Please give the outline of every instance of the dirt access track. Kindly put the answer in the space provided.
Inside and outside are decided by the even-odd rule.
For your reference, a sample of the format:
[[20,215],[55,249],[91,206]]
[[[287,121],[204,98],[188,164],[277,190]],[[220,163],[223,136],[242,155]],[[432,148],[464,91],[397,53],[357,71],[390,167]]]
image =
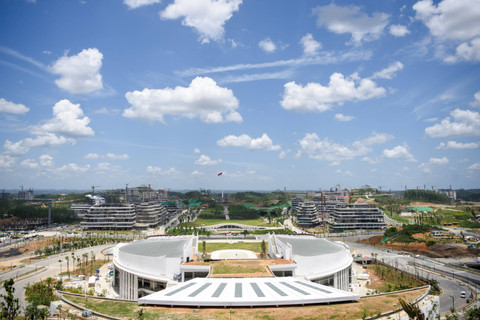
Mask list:
[[429,247],[427,246],[425,242],[399,243],[393,243],[383,244],[382,241],[383,236],[379,235],[367,239],[361,240],[357,242],[375,246],[382,247],[394,250],[403,251],[426,256],[433,258],[467,257],[477,257],[480,253],[480,248],[468,248],[467,245],[458,243],[435,244]]

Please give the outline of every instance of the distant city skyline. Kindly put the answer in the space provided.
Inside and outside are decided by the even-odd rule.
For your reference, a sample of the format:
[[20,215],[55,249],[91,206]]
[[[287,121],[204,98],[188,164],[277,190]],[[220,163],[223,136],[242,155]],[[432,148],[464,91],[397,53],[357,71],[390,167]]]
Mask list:
[[156,189],[197,190],[201,188],[216,190],[316,190],[334,187],[350,188],[365,185],[395,190],[422,188],[480,188],[480,0],[398,1],[308,1],[177,0],[69,1],[19,0],[0,3],[0,189],[18,190],[18,188],[88,190],[92,184],[105,189],[150,184]]

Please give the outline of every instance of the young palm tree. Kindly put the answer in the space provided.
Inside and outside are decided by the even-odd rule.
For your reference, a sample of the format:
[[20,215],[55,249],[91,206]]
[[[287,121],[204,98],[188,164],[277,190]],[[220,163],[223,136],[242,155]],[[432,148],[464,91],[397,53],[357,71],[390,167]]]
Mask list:
[[416,304],[406,302],[406,301],[400,297],[399,302],[405,312],[411,320],[425,320],[425,315]]
[[67,273],[70,280],[69,262],[69,256],[66,256],[65,259],[67,262]]

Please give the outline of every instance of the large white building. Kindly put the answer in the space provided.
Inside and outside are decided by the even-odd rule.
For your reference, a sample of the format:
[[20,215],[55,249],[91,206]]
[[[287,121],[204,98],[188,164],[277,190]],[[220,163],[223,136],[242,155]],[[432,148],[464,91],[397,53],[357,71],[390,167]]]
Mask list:
[[[295,265],[285,265],[285,275],[300,276],[313,282],[343,290],[348,292],[351,281],[351,271],[353,260],[352,256],[348,248],[344,245],[326,240],[309,236],[288,236],[270,235],[268,240],[269,248],[269,256],[277,258],[281,258],[294,261]],[[277,272],[282,271],[281,268],[277,268]]]
[[291,260],[288,264],[268,265],[272,276],[260,278],[210,278],[211,267],[206,264],[186,264],[198,255],[198,236],[189,236],[155,237],[126,244],[119,244],[114,249],[114,278],[113,285],[122,299],[139,300],[142,304],[164,305],[219,306],[231,305],[238,306],[302,304],[358,300],[359,297],[348,292],[350,286],[352,257],[347,247],[340,244],[308,236],[285,236],[269,235],[269,254],[273,259],[280,258]]

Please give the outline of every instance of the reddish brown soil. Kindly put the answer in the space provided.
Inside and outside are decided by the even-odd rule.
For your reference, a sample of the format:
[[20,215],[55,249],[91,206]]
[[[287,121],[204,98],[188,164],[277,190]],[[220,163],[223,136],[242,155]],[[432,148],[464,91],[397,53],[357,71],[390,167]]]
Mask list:
[[[391,243],[383,244],[382,241],[383,236],[375,236],[370,238],[358,241],[360,243],[402,251],[423,255],[434,258],[466,257],[474,257],[478,256],[480,252],[480,248],[468,248],[467,245],[459,243],[447,243],[443,244],[439,243],[428,247],[425,242],[403,243]],[[419,234],[414,236],[419,237]]]

